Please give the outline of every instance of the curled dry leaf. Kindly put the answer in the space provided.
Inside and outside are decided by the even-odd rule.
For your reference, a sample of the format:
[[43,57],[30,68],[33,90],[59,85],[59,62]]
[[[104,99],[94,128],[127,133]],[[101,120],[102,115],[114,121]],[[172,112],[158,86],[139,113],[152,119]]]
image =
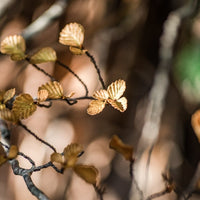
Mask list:
[[39,50],[39,51],[32,56],[30,58],[30,62],[33,64],[37,64],[47,62],[53,62],[57,60],[57,58],[55,50],[50,47],[46,47]]
[[[64,27],[60,33],[59,42],[64,45],[66,45],[74,47],[81,49],[82,49],[82,45],[84,40],[84,29],[82,25],[77,23],[69,23]],[[77,51],[72,48],[73,50],[71,51]]]
[[0,118],[5,119],[3,120],[9,121],[13,123],[17,123],[19,120],[19,118],[14,114],[16,113],[14,113],[10,110],[6,108],[2,110],[0,110]]
[[0,166],[4,164],[6,161],[7,163],[8,158],[4,155],[0,155]]
[[12,111],[17,117],[19,119],[25,119],[32,115],[32,114],[36,111],[37,107],[34,103],[34,101],[32,97],[28,94],[22,94],[18,96],[17,96],[14,102],[13,101],[13,106]]
[[123,97],[118,100],[116,100],[108,99],[108,103],[113,107],[121,112],[124,112],[127,108],[127,99],[124,97]]
[[76,165],[77,159],[81,154],[82,156],[83,150],[83,149],[81,145],[74,143],[73,143],[69,145],[64,149],[65,166],[66,167],[74,167],[75,163]]
[[39,86],[38,92],[42,90],[47,90],[48,92],[48,98],[55,99],[63,98],[64,94],[63,96],[63,89],[60,83],[56,81],[52,81],[54,82],[49,82],[45,84],[40,87]]
[[41,89],[40,91],[39,89],[37,96],[39,97],[37,97],[39,102],[41,102],[45,101],[48,97],[48,91],[45,89]]
[[85,54],[87,50],[78,48],[76,47],[70,46],[69,49],[72,54],[77,55],[81,55]]
[[10,150],[9,148],[8,157],[7,155],[8,159],[13,159],[17,157],[18,151],[18,147],[14,145],[11,145]]
[[25,42],[25,41],[22,36],[18,35],[12,35],[14,36],[9,36],[4,39],[1,43],[1,53],[9,55],[11,55],[11,59],[16,61],[21,60],[22,60],[26,57],[25,52],[26,47]]
[[199,142],[200,142],[200,110],[198,110],[192,115],[191,122],[192,126],[195,133],[197,137]]
[[5,92],[5,94],[3,96],[3,103],[5,103],[14,97],[15,93],[15,88],[11,89]]
[[51,154],[51,160],[52,164],[54,162],[61,164],[63,164],[63,158],[61,154],[55,152]]
[[110,147],[111,148],[118,152],[119,153],[123,155],[126,160],[131,161],[133,160],[132,155],[133,157],[133,147],[122,142],[122,140],[116,135],[114,135],[111,140],[109,145]]
[[101,100],[92,100],[89,105],[88,110],[87,108],[87,113],[90,115],[95,115],[101,112],[102,112],[105,107],[106,102]]
[[75,165],[73,169],[76,174],[88,183],[91,184],[96,185],[97,181],[97,178],[99,173],[97,169],[93,166],[85,165],[77,164],[79,165]]

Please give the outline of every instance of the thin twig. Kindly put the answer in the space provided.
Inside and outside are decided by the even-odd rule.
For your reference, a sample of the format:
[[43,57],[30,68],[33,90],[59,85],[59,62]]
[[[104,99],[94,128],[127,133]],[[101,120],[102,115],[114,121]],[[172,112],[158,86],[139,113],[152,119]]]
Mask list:
[[87,51],[86,50],[86,55],[89,57],[95,68],[97,72],[99,79],[100,82],[104,90],[105,88],[106,90],[105,84],[101,75],[101,73],[99,67],[98,67],[96,62],[93,56]]
[[164,190],[157,193],[153,194],[146,198],[148,199],[145,200],[151,200],[162,196],[170,192],[172,192],[167,189],[169,188],[165,188]]
[[85,96],[88,96],[88,91],[89,93],[87,86],[86,85],[78,75],[69,67],[58,60],[55,62],[58,64],[69,71],[71,73],[79,80],[85,89]]
[[39,137],[34,133],[25,125],[21,122],[20,121],[18,125],[25,129],[26,131],[38,140],[49,147],[55,152],[56,152],[56,149],[50,144]]
[[105,187],[97,186],[98,185],[93,185],[95,190],[98,195],[100,200],[103,200],[103,195],[105,192]]

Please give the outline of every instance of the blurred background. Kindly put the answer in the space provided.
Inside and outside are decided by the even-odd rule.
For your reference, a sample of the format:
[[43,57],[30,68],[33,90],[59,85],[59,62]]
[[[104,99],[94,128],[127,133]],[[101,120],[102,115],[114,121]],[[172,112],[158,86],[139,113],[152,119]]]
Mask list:
[[[132,181],[129,174],[129,163],[109,148],[109,142],[112,135],[117,134],[125,142],[133,146],[136,151],[143,124],[148,94],[151,88],[159,59],[158,53],[159,47],[159,40],[163,30],[163,24],[169,13],[185,4],[187,0],[170,0],[166,1],[158,0],[75,0],[71,1],[63,0],[1,0],[0,7],[0,41],[9,35],[21,34],[26,38],[27,52],[31,53],[42,47],[50,46],[56,50],[58,59],[72,68],[88,86],[90,95],[101,87],[95,70],[87,55],[75,56],[70,53],[67,47],[58,43],[59,33],[66,23],[77,22],[83,25],[85,29],[85,35],[84,46],[95,58],[101,71],[107,86],[112,82],[118,79],[126,80],[127,86],[125,94],[128,100],[128,109],[123,114],[107,106],[102,113],[96,116],[89,116],[86,112],[89,101],[84,99],[71,107],[63,102],[53,102],[51,109],[39,108],[31,117],[23,122],[39,136],[55,146],[58,152],[62,152],[65,147],[73,141],[84,145],[85,152],[80,159],[80,163],[96,165],[100,172],[101,182],[106,188],[104,200],[124,200],[129,199]],[[161,191],[165,186],[162,175],[168,168],[179,190],[184,192],[194,174],[200,158],[200,146],[190,124],[191,115],[199,108],[200,98],[200,18],[197,14],[195,18],[184,20],[179,31],[174,53],[174,58],[171,69],[169,90],[166,99],[166,106],[163,113],[159,138],[153,150],[150,163],[148,185],[145,192],[145,196]],[[92,200],[97,199],[96,193],[92,187],[68,170],[63,175],[57,174],[53,169],[48,168],[32,175],[33,181],[50,199],[59,200]],[[50,80],[24,61],[14,62],[7,56],[0,54],[0,90],[15,88],[18,94],[22,92],[37,96],[37,88]],[[8,162],[0,168],[0,200],[10,200],[35,199],[28,190],[22,178],[14,175]],[[20,151],[28,155],[39,165],[48,162],[51,151],[19,127],[15,126],[9,126],[12,132],[11,143],[18,145]],[[62,85],[66,94],[74,91],[76,96],[84,95],[84,88],[70,73],[53,63],[46,63],[39,66],[54,76]],[[44,29],[34,32],[35,28],[28,26],[50,9],[54,17]],[[145,165],[148,152],[145,152],[141,160],[141,169],[138,173],[139,180],[138,184],[143,190],[145,179]],[[176,194],[173,192],[156,199],[177,199],[181,193]],[[20,167],[29,167],[29,163],[20,157]],[[62,14],[56,16],[58,10],[52,5],[62,5]],[[190,199],[199,199],[198,190]],[[40,29],[41,25],[37,23],[37,28]]]

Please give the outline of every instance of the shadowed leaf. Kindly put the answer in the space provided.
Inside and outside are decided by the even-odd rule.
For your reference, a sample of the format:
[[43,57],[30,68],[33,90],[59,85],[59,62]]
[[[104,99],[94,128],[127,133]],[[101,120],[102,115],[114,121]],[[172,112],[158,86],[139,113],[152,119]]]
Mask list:
[[192,126],[195,133],[197,137],[199,142],[200,142],[200,110],[198,110],[192,115],[191,122]]
[[102,112],[102,111],[105,107],[106,102],[101,100],[92,100],[89,105],[88,110],[87,108],[87,113],[90,115],[95,115],[101,112]]
[[13,159],[17,157],[18,151],[18,147],[14,145],[11,145],[10,150],[9,148],[8,157],[7,155],[8,159]]
[[14,113],[10,110],[6,108],[2,110],[0,110],[0,118],[1,118],[7,121],[14,122],[12,123],[16,123],[20,120],[19,119],[15,114],[16,113]]
[[127,108],[127,99],[124,97],[123,97],[118,100],[116,100],[108,99],[108,104],[109,102],[112,106],[113,107],[121,112],[124,112]]
[[10,99],[14,97],[15,93],[15,88],[11,89],[5,92],[5,94],[3,96],[3,103],[5,103],[10,100]]

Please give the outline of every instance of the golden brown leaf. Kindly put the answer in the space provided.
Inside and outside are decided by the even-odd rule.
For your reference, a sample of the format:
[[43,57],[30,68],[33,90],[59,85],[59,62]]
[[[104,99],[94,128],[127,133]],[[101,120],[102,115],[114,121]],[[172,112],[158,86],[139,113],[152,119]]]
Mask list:
[[72,54],[77,55],[81,55],[85,54],[87,50],[78,48],[76,47],[70,46],[69,49]]
[[113,107],[121,112],[124,112],[127,108],[127,99],[124,97],[120,98],[119,100],[115,100],[109,99],[107,100],[112,106]]
[[124,80],[120,80],[120,79],[114,82],[109,85],[107,91],[109,95],[110,98],[114,100],[116,100],[120,98],[123,94],[126,88],[126,84]]
[[58,163],[63,164],[63,158],[61,154],[55,152],[51,154],[51,162],[53,163],[54,162]]
[[26,46],[25,45],[25,41],[22,36],[18,35],[12,35],[14,36],[9,36],[4,39],[1,43],[1,53],[11,55],[11,59],[14,60],[22,60],[26,57],[25,54],[25,50]]
[[1,104],[0,102],[0,110],[4,110],[6,107],[6,105],[5,104]]
[[64,94],[63,96],[63,89],[60,83],[56,81],[52,81],[54,82],[49,82],[45,84],[40,87],[39,86],[39,91],[42,90],[47,90],[48,92],[48,98],[55,99],[63,98]]
[[110,148],[114,149],[114,150],[123,155],[126,160],[131,161],[133,160],[132,155],[133,157],[133,147],[122,142],[122,140],[116,135],[114,135],[111,140],[110,143]]
[[192,115],[191,122],[192,126],[195,133],[197,137],[199,142],[200,142],[200,110],[198,110]]
[[0,166],[4,164],[6,161],[7,163],[8,158],[4,155],[0,155]]
[[8,156],[8,159],[13,159],[17,157],[18,151],[18,147],[14,145],[11,145],[9,150],[8,154],[7,158]]
[[92,100],[89,105],[88,110],[87,108],[87,113],[90,115],[95,115],[101,112],[102,112],[102,111],[105,107],[106,102],[101,100]]
[[14,97],[15,93],[15,88],[11,89],[5,92],[5,94],[3,96],[3,103],[5,103]]
[[32,97],[28,94],[22,94],[18,96],[17,96],[14,102],[13,101],[13,106],[12,111],[17,117],[17,118],[21,119],[25,119],[32,115],[35,111],[36,111],[37,107],[34,103],[34,101]]
[[3,102],[3,98],[4,98],[5,91],[0,91],[0,102]]
[[93,96],[95,99],[102,100],[106,100],[110,97],[109,96],[107,91],[102,89],[103,90],[101,90],[94,92]]
[[38,91],[38,96],[37,94],[38,97],[38,101],[41,102],[45,101],[48,97],[48,91],[46,89],[42,89]]
[[20,120],[19,119],[15,114],[16,113],[14,113],[10,110],[6,108],[2,110],[0,110],[0,118],[1,118],[7,121],[14,122],[12,123],[16,123]]
[[64,149],[64,155],[66,166],[64,167],[72,167],[76,164],[77,160],[77,159],[79,156],[83,151],[83,149],[81,145],[74,143],[73,143],[69,145]]
[[60,33],[59,41],[61,44],[71,46],[76,47],[80,49],[82,49],[82,45],[84,40],[84,30],[83,26],[77,23],[70,23],[65,26]]
[[32,56],[31,55],[30,62],[33,64],[37,64],[47,62],[53,62],[57,60],[57,58],[55,50],[50,47],[46,47],[39,50],[39,51]]

